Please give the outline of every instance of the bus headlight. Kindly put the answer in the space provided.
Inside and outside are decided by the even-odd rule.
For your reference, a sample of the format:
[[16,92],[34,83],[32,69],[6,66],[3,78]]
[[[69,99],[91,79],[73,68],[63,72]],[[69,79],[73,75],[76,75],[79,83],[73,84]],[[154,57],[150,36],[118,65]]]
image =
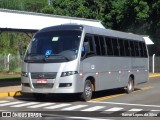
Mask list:
[[22,70],[21,76],[28,77],[28,73],[27,72],[23,72]]
[[79,73],[76,71],[68,71],[66,72],[62,72],[61,77],[63,77],[73,75]]

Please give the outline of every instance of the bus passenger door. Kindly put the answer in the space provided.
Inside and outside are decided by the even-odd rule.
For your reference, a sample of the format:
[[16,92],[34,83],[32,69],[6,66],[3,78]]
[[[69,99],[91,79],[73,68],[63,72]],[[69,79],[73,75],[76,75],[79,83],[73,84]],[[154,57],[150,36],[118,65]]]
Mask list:
[[96,66],[97,68],[96,64],[95,55],[95,51],[94,47],[95,45],[93,41],[93,35],[87,34],[86,34],[84,39],[81,55],[81,65],[84,76],[85,77],[91,76],[94,77],[95,81],[95,86],[96,90],[98,88],[98,84],[96,76]]

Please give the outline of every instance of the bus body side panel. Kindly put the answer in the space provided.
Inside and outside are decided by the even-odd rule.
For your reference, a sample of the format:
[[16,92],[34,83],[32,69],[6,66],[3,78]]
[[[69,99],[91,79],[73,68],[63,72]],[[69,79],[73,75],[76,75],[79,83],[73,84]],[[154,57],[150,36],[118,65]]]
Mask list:
[[97,57],[92,57],[86,58],[86,59],[82,61],[83,69],[83,71],[86,75],[90,73],[94,74],[95,78],[95,85],[96,91],[108,89],[123,87],[127,85],[128,81],[129,70],[131,62],[130,58],[126,58],[122,59],[123,58],[109,57],[105,57],[95,56]]
[[132,58],[132,66],[131,66],[133,73],[134,71],[134,76],[135,84],[146,82],[148,81],[148,58]]
[[89,74],[90,74],[94,75],[95,79],[95,85],[96,91],[108,89],[124,87],[127,86],[130,74],[131,75],[135,76],[134,77],[135,84],[146,82],[148,81],[148,74],[147,65],[148,67],[147,60],[149,59],[145,58],[135,58],[127,57],[129,58],[115,57],[101,57],[95,56],[97,57],[89,57],[82,61],[83,69],[83,71],[86,76]]

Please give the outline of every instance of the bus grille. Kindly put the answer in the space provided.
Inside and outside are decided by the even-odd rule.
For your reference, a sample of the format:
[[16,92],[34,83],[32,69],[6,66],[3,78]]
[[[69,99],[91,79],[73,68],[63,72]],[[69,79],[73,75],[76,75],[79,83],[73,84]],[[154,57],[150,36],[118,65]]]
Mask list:
[[57,74],[56,72],[34,72],[36,73],[31,73],[31,78],[34,79],[55,79]]
[[54,84],[55,83],[44,83],[46,84],[38,83],[33,83],[34,88],[53,88]]

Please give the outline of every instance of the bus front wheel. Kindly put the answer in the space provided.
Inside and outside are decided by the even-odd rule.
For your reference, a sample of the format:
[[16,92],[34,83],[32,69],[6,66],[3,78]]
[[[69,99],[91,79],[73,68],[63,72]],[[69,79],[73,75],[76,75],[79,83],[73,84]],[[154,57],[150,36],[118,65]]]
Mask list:
[[86,80],[85,83],[84,90],[81,96],[82,100],[87,101],[89,101],[92,97],[92,92],[93,94],[92,87],[93,86],[90,80]]
[[133,77],[129,77],[129,79],[126,89],[126,91],[129,95],[133,90],[134,92],[134,82],[132,78]]

